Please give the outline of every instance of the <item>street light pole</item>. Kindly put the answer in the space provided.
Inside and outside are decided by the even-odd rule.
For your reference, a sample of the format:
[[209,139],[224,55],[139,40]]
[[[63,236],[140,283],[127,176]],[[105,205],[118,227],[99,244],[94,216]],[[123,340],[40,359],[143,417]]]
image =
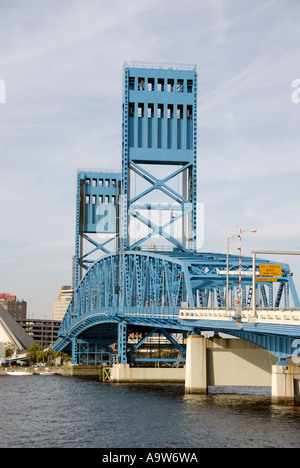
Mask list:
[[227,240],[227,261],[226,282],[226,311],[228,311],[229,307],[229,247],[230,241],[232,241],[238,237],[240,238],[239,257],[239,300],[241,304],[241,234],[245,232],[250,232],[254,233],[258,230],[254,228],[242,230],[240,227],[240,231],[232,236],[228,237]]

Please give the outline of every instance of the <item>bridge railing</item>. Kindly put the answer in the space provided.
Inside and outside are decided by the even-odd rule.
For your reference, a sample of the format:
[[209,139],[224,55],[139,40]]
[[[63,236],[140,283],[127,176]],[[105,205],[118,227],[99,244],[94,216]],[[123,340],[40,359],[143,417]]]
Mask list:
[[134,307],[120,307],[118,310],[118,315],[130,316],[140,316],[138,315],[147,316],[157,316],[164,317],[162,316],[173,317],[177,317],[178,319],[180,306],[169,306],[163,307],[159,306],[155,306],[143,307],[145,306],[138,307]]
[[84,323],[87,319],[96,321],[96,316],[106,317],[112,319],[119,317],[127,317],[131,316],[140,317],[148,317],[174,318],[178,319],[180,306],[168,306],[164,307],[156,306],[143,307],[145,306],[125,307],[107,307],[102,307],[98,309],[90,310],[80,314],[69,314],[62,323],[59,332],[59,337],[63,337],[66,336],[72,327],[79,323]]
[[300,325],[300,308],[262,308],[256,309],[256,315],[254,318],[252,309],[248,308],[244,308],[240,310],[232,309],[196,308],[181,308],[179,312],[179,319],[191,319],[195,320],[199,319],[206,320],[228,320],[239,317],[243,320],[262,322],[279,322],[283,323],[288,322],[288,323],[295,322]]

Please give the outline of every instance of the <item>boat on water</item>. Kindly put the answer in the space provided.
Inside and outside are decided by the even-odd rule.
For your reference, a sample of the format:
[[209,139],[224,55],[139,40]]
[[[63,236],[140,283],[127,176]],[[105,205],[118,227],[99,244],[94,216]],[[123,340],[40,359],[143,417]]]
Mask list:
[[33,375],[33,373],[24,371],[7,371],[6,374],[7,375],[19,376],[28,375]]

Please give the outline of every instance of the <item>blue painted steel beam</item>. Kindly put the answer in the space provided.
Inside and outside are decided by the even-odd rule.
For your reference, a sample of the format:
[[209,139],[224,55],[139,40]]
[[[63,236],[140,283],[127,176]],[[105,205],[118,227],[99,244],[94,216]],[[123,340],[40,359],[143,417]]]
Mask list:
[[[225,270],[225,255],[219,254],[193,254],[178,252],[164,253],[131,251],[124,253],[123,258],[126,274],[123,291],[119,295],[117,269],[118,255],[105,255],[92,265],[78,287],[66,313],[60,328],[58,339],[53,348],[59,350],[68,347],[74,337],[79,337],[88,328],[107,323],[122,323],[125,319],[127,324],[143,327],[158,327],[165,330],[192,330],[197,327],[207,330],[218,330],[227,333],[242,333],[234,321],[229,324],[224,322],[210,321],[193,322],[179,320],[179,312],[182,302],[187,302],[192,307],[197,306],[197,300],[207,301],[208,293],[214,293],[216,297],[225,286],[225,276],[220,274],[220,270]],[[299,329],[289,326],[257,324],[249,324],[243,327],[243,333],[274,335],[290,337],[299,337]],[[282,284],[288,284],[293,278],[288,275],[289,269],[284,263],[283,270]],[[230,270],[238,270],[238,259],[234,256],[230,256]],[[251,287],[251,277],[242,277],[243,287]],[[242,261],[245,268],[251,269],[251,259],[246,258]],[[224,297],[219,303],[220,308],[224,305]],[[124,343],[119,341],[120,349],[124,349]]]
[[[62,322],[54,350],[72,349],[73,361],[78,362],[93,344],[87,341],[93,330],[113,324],[117,327],[118,354],[120,362],[125,363],[127,358],[126,341],[127,326],[145,327],[164,331],[168,337],[170,331],[187,330],[192,332],[201,327],[242,334],[252,340],[271,340],[270,336],[277,336],[275,350],[284,354],[282,341],[290,339],[295,330],[260,327],[237,329],[235,324],[194,322],[178,320],[180,306],[224,308],[226,299],[226,254],[196,253],[197,228],[196,221],[197,181],[197,74],[195,66],[178,66],[125,64],[123,77],[122,134],[122,173],[103,173],[96,171],[79,171],[77,178],[76,233],[75,260],[75,292]],[[254,297],[258,298],[260,292],[265,307],[289,303],[290,298],[299,307],[299,300],[288,265],[282,264],[282,274],[274,284],[265,279],[256,284],[256,295],[252,289],[252,258],[242,257],[242,270],[250,275],[242,277],[243,307],[249,307]],[[229,255],[229,305],[233,306],[237,297],[239,256]],[[155,233],[168,243],[173,251],[158,251],[144,252],[145,245]],[[131,241],[128,229],[132,216],[151,232]],[[159,224],[152,221],[148,212],[174,210],[175,216]],[[185,229],[181,240],[171,235],[167,230],[179,219]],[[144,197],[153,197],[157,194],[169,198],[165,204],[142,203]],[[130,189],[130,180],[133,173],[141,182],[134,195]],[[176,190],[168,184],[181,176],[181,189]],[[159,177],[153,172],[156,165],[168,169],[168,176],[162,171]],[[111,241],[116,244],[114,253],[109,253],[109,245]],[[88,251],[83,253],[83,239],[90,245]],[[258,259],[257,265],[276,263]],[[109,238],[101,239],[92,235],[108,234]],[[83,350],[78,352],[78,342]]]
[[[194,326],[199,328],[203,331],[214,331],[238,337],[247,341],[249,341],[266,350],[279,358],[277,359],[291,357],[293,353],[293,342],[300,337],[300,325],[284,325],[268,323],[268,324],[256,322],[256,323],[237,322],[233,319],[231,322],[219,320],[201,320],[192,321]],[[184,325],[187,321],[183,320]]]

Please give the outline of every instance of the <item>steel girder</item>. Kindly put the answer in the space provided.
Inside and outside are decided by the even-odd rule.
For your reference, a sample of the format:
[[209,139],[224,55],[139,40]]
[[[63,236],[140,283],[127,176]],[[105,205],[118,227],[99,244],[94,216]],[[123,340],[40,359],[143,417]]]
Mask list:
[[[74,294],[61,325],[56,343],[52,347],[59,351],[70,347],[73,339],[80,337],[85,330],[105,323],[117,323],[120,329],[125,326],[124,323],[141,327],[149,327],[172,330],[192,330],[200,325],[179,320],[179,310],[182,304],[192,307],[201,306],[223,307],[225,303],[225,277],[223,273],[226,268],[226,255],[211,253],[155,252],[127,251],[121,255],[113,254],[105,255],[95,262],[81,281]],[[289,285],[292,280],[288,265],[283,264],[283,275],[278,284],[276,304],[280,299],[285,291],[285,303],[288,302]],[[266,282],[259,285],[264,305],[273,305],[273,283]],[[251,275],[242,277],[242,285],[244,302],[251,300]],[[233,272],[238,270],[239,260],[237,256],[229,256],[229,269]],[[242,263],[243,272],[252,269],[252,258],[243,258]],[[237,285],[237,277],[230,276],[230,295],[233,296]],[[221,329],[225,332],[224,323],[218,326],[215,322],[206,329]],[[247,331],[251,336],[264,334],[257,329],[252,331]],[[119,347],[124,349],[124,341],[119,338]],[[229,331],[241,334],[241,330],[233,329]],[[275,263],[264,260],[263,263]],[[268,297],[265,291],[269,288]],[[206,325],[201,321],[204,330]]]
[[[296,346],[300,337],[300,325],[286,325],[267,323],[269,324],[259,323],[253,323],[238,321],[232,318],[232,321],[216,320],[188,320],[192,322],[193,326],[204,331],[213,331],[226,334],[240,338],[253,343],[258,346],[266,350],[278,358],[278,363],[282,363],[282,361],[292,356]],[[186,322],[183,318],[182,322],[183,326]]]

